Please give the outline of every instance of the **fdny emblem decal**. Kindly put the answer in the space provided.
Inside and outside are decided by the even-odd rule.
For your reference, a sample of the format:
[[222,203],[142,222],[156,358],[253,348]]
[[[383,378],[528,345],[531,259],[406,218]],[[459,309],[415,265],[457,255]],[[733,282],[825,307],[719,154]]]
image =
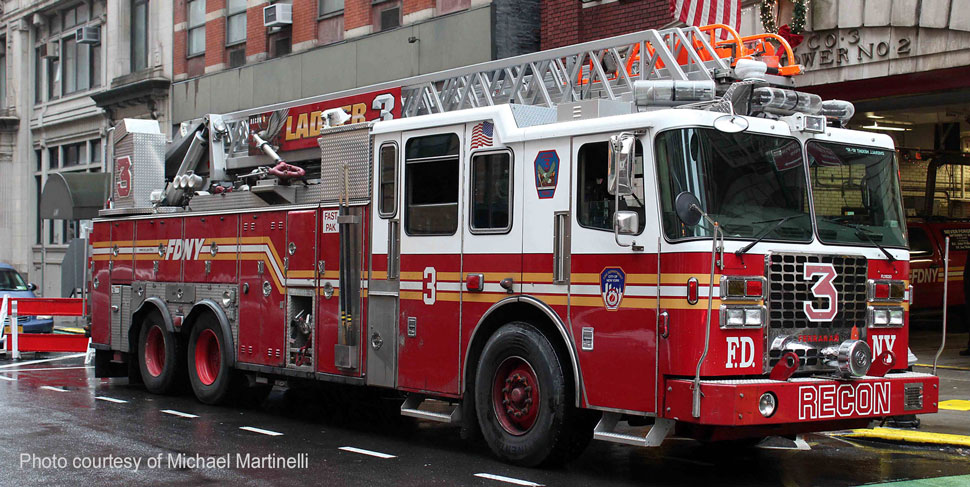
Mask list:
[[557,153],[554,149],[549,151],[542,151],[537,154],[535,161],[536,186],[539,199],[548,199],[553,198],[557,186],[559,165],[560,161]]
[[622,300],[625,289],[625,272],[620,268],[606,268],[601,272],[600,281],[601,291],[605,307],[609,310],[614,310],[618,309]]
[[131,187],[131,160],[129,156],[124,156],[116,159],[116,165],[115,169],[116,179],[116,186],[118,197],[125,197],[129,196]]

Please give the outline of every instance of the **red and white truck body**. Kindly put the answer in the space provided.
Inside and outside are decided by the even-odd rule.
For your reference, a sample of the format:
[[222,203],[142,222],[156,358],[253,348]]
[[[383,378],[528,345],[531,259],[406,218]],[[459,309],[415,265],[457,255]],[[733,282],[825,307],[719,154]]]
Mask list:
[[[98,352],[98,375],[117,373],[128,362],[157,390],[173,359],[184,361],[196,392],[206,403],[223,399],[210,391],[226,373],[265,379],[328,381],[388,388],[408,394],[402,413],[442,421],[496,422],[498,434],[485,434],[494,450],[507,459],[532,465],[547,456],[518,456],[510,445],[536,434],[547,411],[579,411],[572,421],[601,414],[595,438],[653,446],[670,433],[705,439],[734,439],[857,427],[887,416],[937,411],[937,378],[906,371],[909,267],[892,141],[888,136],[823,126],[809,132],[795,118],[750,116],[697,107],[636,109],[589,99],[545,107],[498,103],[409,116],[412,81],[355,92],[209,118],[208,191],[194,191],[188,203],[142,210],[116,205],[96,221],[91,239],[91,334]],[[271,145],[288,161],[306,168],[305,183],[249,174],[249,168],[273,163],[246,134],[258,132],[273,112],[282,128]],[[536,330],[555,363],[513,354],[487,367],[508,328]],[[866,205],[827,205],[832,185],[861,180],[867,184]],[[344,111],[360,118],[335,128],[324,127],[328,109],[348,106]],[[612,431],[621,420],[654,425],[645,437]],[[705,217],[695,225],[677,212],[682,192],[697,199],[688,209]],[[138,184],[139,162],[123,161],[136,176],[116,177],[114,193]],[[451,413],[420,409],[424,397],[454,403]],[[628,190],[610,189],[628,156]],[[561,388],[565,406],[543,395]],[[232,176],[253,178],[215,187]]]

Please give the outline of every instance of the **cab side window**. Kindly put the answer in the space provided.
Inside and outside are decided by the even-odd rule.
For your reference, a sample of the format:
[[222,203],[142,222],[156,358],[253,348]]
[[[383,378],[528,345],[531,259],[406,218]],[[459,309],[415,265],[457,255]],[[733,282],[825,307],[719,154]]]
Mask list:
[[491,152],[475,154],[472,159],[471,166],[471,230],[475,233],[506,233],[511,227],[511,188],[511,154],[507,152]]
[[379,213],[381,217],[388,218],[392,218],[396,215],[397,209],[397,193],[396,189],[397,175],[397,145],[393,143],[386,143],[381,146],[379,154]]
[[452,235],[458,230],[459,169],[459,137],[452,133],[416,137],[408,140],[405,149],[405,231],[410,235]]
[[[577,206],[577,218],[580,225],[589,228],[608,231],[613,231],[613,214],[615,210],[615,197],[607,192],[608,158],[608,142],[585,143],[578,151]],[[643,152],[641,143],[637,141],[635,146],[636,156],[634,166],[634,194],[619,198],[620,210],[634,211],[638,213],[639,219],[638,233],[643,231],[645,224],[645,211],[643,203]]]
[[917,227],[909,227],[909,233],[910,255],[911,259],[916,258],[930,258],[933,254],[933,245],[925,231],[921,228]]

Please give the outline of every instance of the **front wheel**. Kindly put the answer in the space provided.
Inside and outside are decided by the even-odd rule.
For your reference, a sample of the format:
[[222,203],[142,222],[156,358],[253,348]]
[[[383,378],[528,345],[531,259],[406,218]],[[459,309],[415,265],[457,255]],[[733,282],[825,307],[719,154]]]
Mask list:
[[224,402],[227,398],[230,390],[231,373],[225,357],[226,345],[221,329],[214,320],[202,319],[194,326],[191,333],[188,350],[188,362],[189,376],[193,391],[198,400],[206,404],[216,404]]
[[489,339],[483,350],[476,376],[474,396],[477,415],[483,436],[494,453],[506,461],[525,466],[533,466],[564,461],[577,454],[586,443],[579,440],[592,434],[584,429],[586,422],[580,420],[572,404],[573,396],[565,380],[564,369],[556,352],[547,338],[530,323],[514,322],[502,327]]

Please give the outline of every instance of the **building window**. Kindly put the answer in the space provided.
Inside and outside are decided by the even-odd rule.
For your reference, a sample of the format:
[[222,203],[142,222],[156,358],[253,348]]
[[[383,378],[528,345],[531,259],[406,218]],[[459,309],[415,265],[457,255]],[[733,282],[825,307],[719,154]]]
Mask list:
[[61,14],[63,29],[66,32],[72,28],[89,21],[89,8],[87,3],[82,3],[62,11]]
[[458,229],[459,162],[459,137],[455,134],[440,134],[414,138],[407,142],[405,153],[405,193],[406,197],[405,228],[408,235],[453,235]]
[[511,155],[508,151],[477,154],[473,157],[471,167],[471,227],[472,231],[503,233],[508,231],[511,227],[511,193],[512,189],[511,172]]
[[318,16],[322,17],[331,15],[343,11],[344,7],[344,0],[318,0]]
[[206,13],[205,0],[192,0],[188,2],[188,49],[187,56],[193,56],[205,53],[205,15]]
[[131,47],[130,68],[131,72],[138,72],[148,67],[148,0],[133,0],[131,10]]
[[87,90],[100,84],[100,67],[101,63],[100,44],[77,44],[75,36],[71,35],[63,39],[61,46],[63,77],[62,87],[64,95]]
[[[7,77],[6,58],[5,54],[0,54],[0,108],[6,107],[6,99]],[[0,40],[5,46],[5,40],[0,38]]]
[[43,76],[44,64],[41,51],[41,47],[35,47],[34,66],[34,100],[35,104],[43,101],[43,90],[44,86],[43,81]]
[[63,168],[66,168],[83,164],[87,162],[85,155],[87,142],[79,142],[81,143],[69,144],[62,146],[63,156]]
[[226,18],[227,45],[232,45],[246,41],[247,34],[246,27],[247,22],[246,9],[247,0],[228,0],[226,11]]
[[59,147],[53,147],[49,149],[49,159],[48,170],[52,170],[60,168],[59,157]]
[[387,143],[382,145],[380,150],[379,183],[379,210],[380,216],[387,218],[391,218],[395,216],[396,210],[397,153],[397,145],[393,143]]
[[401,26],[401,7],[400,3],[398,3],[380,10],[378,21],[379,19],[378,31],[382,31],[392,29]]

